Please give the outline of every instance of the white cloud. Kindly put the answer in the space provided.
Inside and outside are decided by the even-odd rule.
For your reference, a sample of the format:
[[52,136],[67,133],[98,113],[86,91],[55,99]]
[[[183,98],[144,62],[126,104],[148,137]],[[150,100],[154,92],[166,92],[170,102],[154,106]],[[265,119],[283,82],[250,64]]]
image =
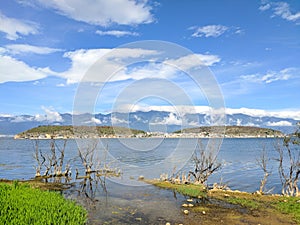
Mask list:
[[92,123],[98,124],[102,124],[101,120],[98,119],[94,117],[91,118]]
[[24,44],[12,44],[10,45],[6,45],[5,47],[9,53],[14,54],[30,53],[39,54],[50,54],[55,52],[62,51],[61,49],[52,48],[46,47],[36,46]]
[[297,120],[300,120],[300,110],[287,110],[289,109],[283,110],[279,110],[275,111],[258,109],[242,108],[232,109],[234,108],[226,108],[226,114],[232,115],[233,114],[238,114],[240,113],[245,114],[251,116],[258,117],[262,117],[266,116],[270,117],[289,118]]
[[[215,110],[208,106],[178,105],[167,106],[150,105],[128,104],[123,106],[123,108],[117,108],[121,110],[117,112],[134,112],[138,111],[147,112],[152,111],[169,112],[178,115],[183,116],[186,114],[197,114],[195,113],[204,114],[211,114],[219,110]],[[271,110],[267,110],[248,108],[225,108],[225,113],[228,115],[239,114],[243,114],[255,117],[271,117],[288,118],[298,120],[300,120],[300,109],[293,109]]]
[[118,30],[114,30],[104,31],[98,30],[97,29],[96,34],[102,35],[101,36],[107,35],[119,37],[128,36],[139,36],[139,33],[135,32],[125,31]]
[[[146,56],[154,56],[158,53],[154,50],[138,49],[121,48],[119,49],[94,49],[86,50],[82,49],[72,52],[68,52],[63,55],[71,60],[71,67],[69,70],[62,73],[59,75],[68,80],[68,83],[75,83],[80,81],[84,77],[84,81],[93,82],[104,82],[122,80],[126,80],[132,78],[127,74],[125,74],[126,60],[134,58],[142,58]],[[85,74],[89,70],[88,76]],[[101,59],[100,62],[97,60]],[[98,72],[101,71],[101,74]],[[107,55],[107,53],[111,53]],[[98,62],[95,64],[93,63]]]
[[17,117],[12,117],[14,118],[10,121],[13,123],[17,123],[24,122],[32,121],[34,119],[32,117],[20,116],[15,116]]
[[191,68],[205,65],[206,66],[211,66],[221,61],[220,57],[216,55],[202,54],[192,54],[190,55],[185,56],[175,59],[173,59],[165,61],[165,63],[172,65],[180,65],[180,68],[186,70],[190,69]]
[[67,85],[63,83],[60,83],[55,86],[60,87],[65,87]]
[[[29,65],[6,54],[12,53],[17,54],[25,52],[29,52],[39,54],[49,54],[61,50],[59,49],[20,44],[8,45],[5,48],[0,48],[0,75],[0,83],[11,81],[29,81],[44,78],[50,75],[58,76],[67,80],[67,84],[82,82],[103,82],[122,81],[131,79],[135,80],[139,80],[147,78],[171,78],[175,76],[179,69],[173,66],[180,65],[180,69],[187,70],[197,66],[213,66],[221,60],[217,55],[201,54],[188,55],[173,59],[162,59],[162,63],[151,63],[151,61],[156,62],[157,58],[162,53],[155,50],[151,50],[138,48],[100,49],[81,49],[74,51],[64,53],[63,57],[70,59],[71,63],[70,68],[63,72],[55,72],[48,68],[37,68]],[[150,62],[146,65],[141,67],[136,67],[133,69],[128,68],[127,65],[139,60],[142,62]],[[61,83],[59,86],[63,86]]]
[[42,122],[40,121],[57,122],[63,122],[63,119],[59,113],[55,111],[52,107],[49,108],[42,106],[43,111],[44,109],[45,115],[43,115],[39,114],[35,115],[34,120],[37,121]]
[[152,125],[182,125],[183,122],[182,119],[175,114],[174,113],[170,113],[167,117],[165,117],[161,120],[158,121],[158,120],[150,122],[149,124]]
[[1,117],[9,118],[14,116],[10,114],[9,114],[0,114],[0,118]]
[[259,10],[263,11],[272,10],[273,12],[273,13],[272,17],[277,16],[281,17],[283,19],[288,20],[286,21],[296,22],[300,20],[300,12],[296,12],[294,13],[292,12],[289,4],[285,2],[273,2],[263,1],[261,7],[260,5]]
[[264,4],[259,7],[259,10],[264,11],[265,11],[271,8],[271,6],[268,2],[267,4]]
[[0,55],[0,83],[2,83],[12,81],[18,81],[16,82],[27,81],[36,80],[38,79],[45,78],[50,71],[48,68],[33,68],[23,62],[9,56],[6,56]]
[[298,12],[294,14],[290,11],[290,7],[288,3],[284,2],[279,2],[275,4],[274,10],[274,14],[281,17],[286,20],[291,21],[295,21],[300,19],[300,12]]
[[69,58],[71,61],[71,67],[66,71],[60,74],[60,76],[67,79],[69,84],[70,83],[75,83],[80,81],[83,77],[89,68],[99,59],[111,50],[109,49],[94,49],[88,50],[81,49],[71,52],[66,52],[63,57]]
[[114,116],[113,117],[112,115],[111,120],[112,125],[124,124],[128,124],[128,121],[121,119],[118,118]]
[[268,122],[267,121],[266,126],[293,126],[293,124],[291,122],[287,121],[280,121],[276,122]]
[[279,71],[270,71],[265,74],[257,74],[245,75],[241,76],[242,79],[250,82],[259,83],[264,83],[268,84],[277,81],[284,80],[288,80],[300,74],[300,71],[294,68],[286,68]]
[[192,37],[217,37],[221,35],[226,32],[229,28],[225,26],[221,25],[206,25],[208,26],[196,27],[192,27],[188,29],[194,30],[194,34],[193,32]]
[[65,16],[78,21],[82,21],[87,23],[96,25],[107,26],[114,23],[124,25],[134,25],[153,22],[153,18],[151,12],[151,7],[147,4],[147,0],[140,1],[134,0],[84,0],[86,1],[78,0],[66,0],[62,1],[52,0],[45,1],[43,0],[39,0],[39,3],[44,6],[53,9],[58,13]]
[[21,37],[19,36],[21,35],[38,34],[38,25],[35,23],[28,21],[24,21],[13,18],[11,18],[7,17],[0,12],[0,22],[1,26],[0,27],[0,31],[6,33],[6,38],[10,40],[15,40]]

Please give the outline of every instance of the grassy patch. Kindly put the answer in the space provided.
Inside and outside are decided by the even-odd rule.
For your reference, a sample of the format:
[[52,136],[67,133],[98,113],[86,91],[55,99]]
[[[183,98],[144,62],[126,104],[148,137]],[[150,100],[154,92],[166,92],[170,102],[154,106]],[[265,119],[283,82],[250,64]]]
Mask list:
[[206,194],[205,188],[201,185],[187,184],[173,184],[169,182],[162,181],[159,181],[155,182],[149,182],[152,184],[156,186],[161,188],[170,189],[174,190],[183,195],[189,196],[192,197],[205,196]]
[[76,205],[74,201],[66,200],[63,196],[56,192],[44,191],[32,188],[28,185],[15,182],[12,185],[1,183],[0,186],[0,224],[17,224],[21,225],[30,224],[50,224],[54,225],[63,224],[86,224],[87,216],[85,209],[80,206]]
[[296,220],[299,225],[300,223],[300,198],[292,197],[287,197],[280,199],[280,201],[276,203],[274,203],[275,207],[281,212],[293,215],[294,219]]
[[228,197],[227,199],[226,197],[226,202],[233,204],[239,205],[252,210],[255,209],[260,209],[258,208],[262,205],[260,203],[251,199],[248,199],[236,197]]
[[[181,194],[186,195],[192,197],[197,197],[199,196],[212,198],[220,200],[234,205],[238,205],[251,210],[255,210],[262,216],[270,214],[277,218],[282,218],[287,221],[294,220],[300,225],[300,198],[294,197],[285,197],[266,195],[257,195],[249,193],[236,191],[228,191],[216,190],[206,191],[203,186],[190,184],[191,185],[173,184],[169,182],[151,181],[145,181],[158,187],[163,188],[174,190]],[[209,211],[209,209],[202,206],[203,207],[195,207],[193,210],[196,212]]]

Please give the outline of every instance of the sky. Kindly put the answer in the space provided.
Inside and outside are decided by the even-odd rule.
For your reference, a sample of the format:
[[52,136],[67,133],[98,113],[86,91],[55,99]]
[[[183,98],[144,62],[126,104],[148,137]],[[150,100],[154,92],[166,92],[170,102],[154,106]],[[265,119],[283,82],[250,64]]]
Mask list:
[[[165,109],[174,105],[191,105],[200,110],[205,106],[211,106],[216,98],[223,102],[229,112],[247,112],[251,114],[271,113],[282,116],[300,118],[300,1],[296,0],[285,1],[265,0],[164,0],[160,1],[144,0],[58,0],[0,0],[0,115],[15,115],[28,114],[35,115],[78,112],[75,106],[79,98],[96,112],[106,113],[126,106],[133,110]],[[162,54],[163,50],[171,48],[168,54]],[[176,55],[178,49],[181,53]]]

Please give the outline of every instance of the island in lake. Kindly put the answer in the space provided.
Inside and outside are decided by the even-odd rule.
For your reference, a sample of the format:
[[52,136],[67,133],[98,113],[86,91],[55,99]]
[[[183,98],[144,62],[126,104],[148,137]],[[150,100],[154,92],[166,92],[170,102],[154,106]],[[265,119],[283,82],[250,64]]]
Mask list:
[[173,132],[174,133],[150,132],[146,132],[142,130],[132,129],[123,127],[109,126],[94,126],[96,127],[88,126],[56,126],[53,125],[49,126],[39,126],[20,133],[14,136],[15,139],[66,139],[89,138],[142,138],[146,137],[171,138],[218,138],[222,137],[229,138],[265,138],[284,137],[285,135],[280,131],[272,129],[247,126],[206,126],[194,128],[188,128]]

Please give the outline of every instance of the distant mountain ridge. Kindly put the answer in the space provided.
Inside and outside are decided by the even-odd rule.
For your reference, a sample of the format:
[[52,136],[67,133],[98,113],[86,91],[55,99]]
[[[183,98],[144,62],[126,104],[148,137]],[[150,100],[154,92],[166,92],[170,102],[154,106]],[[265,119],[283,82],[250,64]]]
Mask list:
[[[12,116],[8,115],[0,115],[0,135],[13,135],[38,126],[45,125],[73,125],[73,118],[77,125],[117,126],[128,127],[134,129],[147,131],[172,132],[182,129],[203,126],[209,126],[213,125],[209,114],[202,113],[190,114],[186,114],[181,117],[172,112],[162,111],[156,111],[152,110],[147,112],[141,111],[132,112],[128,114],[119,112],[104,114],[100,113],[92,115],[93,114],[81,114],[72,116],[72,114],[68,113],[41,116],[25,115]],[[231,126],[251,126],[265,128],[270,128],[281,131],[284,133],[290,133],[295,130],[295,126],[299,121],[294,119],[271,116],[252,116],[241,113],[231,114],[226,115],[226,125]]]

